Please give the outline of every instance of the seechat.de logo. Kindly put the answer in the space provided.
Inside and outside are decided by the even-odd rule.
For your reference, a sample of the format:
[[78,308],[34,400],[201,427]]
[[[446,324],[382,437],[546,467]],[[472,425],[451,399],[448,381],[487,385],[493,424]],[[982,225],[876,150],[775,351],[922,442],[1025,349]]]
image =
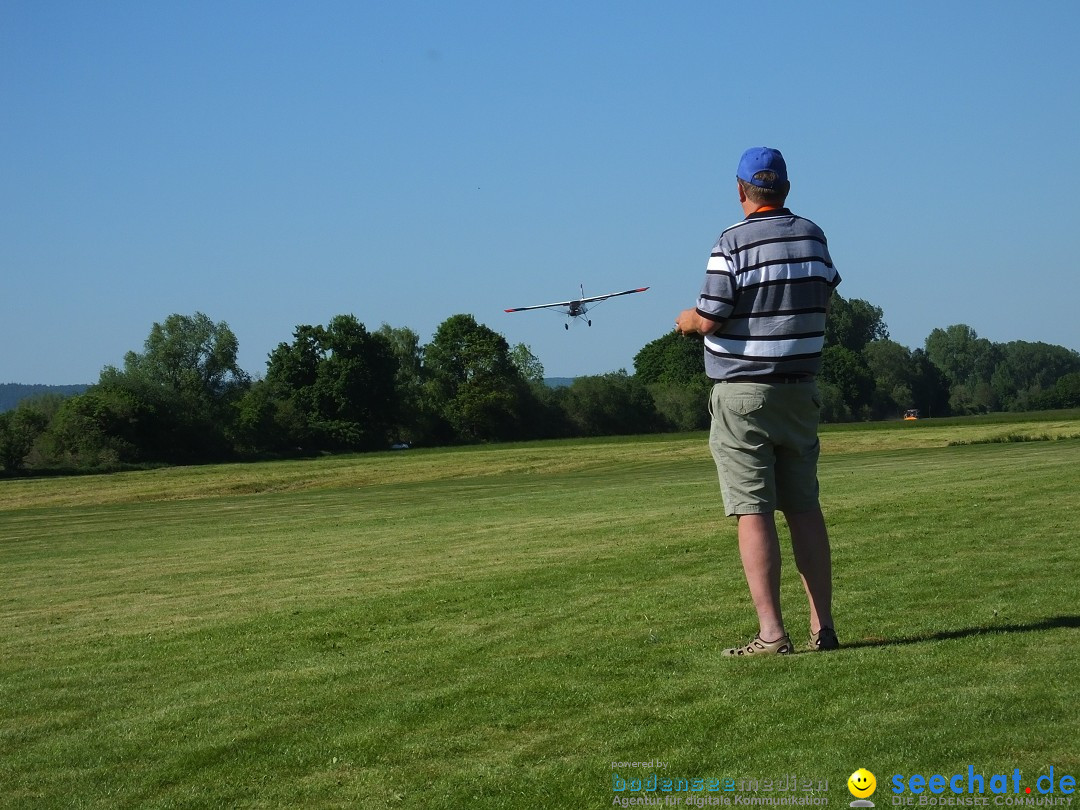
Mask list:
[[1047,773],[1040,774],[1035,780],[1034,791],[1030,783],[1025,785],[1019,768],[1014,768],[1012,774],[998,773],[988,775],[975,770],[974,765],[968,765],[966,773],[893,775],[890,780],[892,787],[892,806],[921,805],[950,805],[957,804],[983,806],[991,804],[998,806],[1044,806],[1071,805],[1077,778],[1070,774],[1055,774],[1054,766],[1050,766]]

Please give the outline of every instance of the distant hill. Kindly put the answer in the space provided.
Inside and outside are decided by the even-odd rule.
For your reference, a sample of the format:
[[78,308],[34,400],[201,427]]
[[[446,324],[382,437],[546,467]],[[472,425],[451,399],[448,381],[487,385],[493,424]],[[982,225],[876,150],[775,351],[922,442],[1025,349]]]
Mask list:
[[[21,400],[46,394],[55,394],[63,396],[72,396],[83,393],[89,388],[89,384],[66,385],[53,385],[5,383],[0,385],[0,412],[13,410]],[[544,378],[544,383],[552,388],[567,387],[573,383],[575,378],[567,377]]]
[[11,410],[15,408],[19,402],[25,399],[46,394],[57,394],[63,396],[71,396],[82,393],[90,386],[86,384],[80,385],[52,385],[7,383],[0,385],[0,412]]

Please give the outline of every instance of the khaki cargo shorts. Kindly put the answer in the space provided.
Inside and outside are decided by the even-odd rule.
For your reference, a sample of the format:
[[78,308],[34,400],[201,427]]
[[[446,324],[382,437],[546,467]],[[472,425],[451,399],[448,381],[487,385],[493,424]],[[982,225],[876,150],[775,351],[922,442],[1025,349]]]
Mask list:
[[709,406],[712,417],[709,446],[716,464],[726,515],[771,513],[777,510],[793,513],[811,511],[819,506],[817,468],[820,446],[817,433],[821,403],[816,383],[810,381],[789,384],[717,383],[712,388]]

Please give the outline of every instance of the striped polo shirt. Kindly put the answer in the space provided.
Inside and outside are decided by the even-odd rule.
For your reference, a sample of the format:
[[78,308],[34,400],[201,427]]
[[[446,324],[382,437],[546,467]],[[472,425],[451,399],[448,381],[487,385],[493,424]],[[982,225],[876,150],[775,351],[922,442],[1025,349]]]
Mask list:
[[696,309],[700,315],[720,323],[714,333],[705,336],[705,365],[708,376],[715,380],[771,375],[814,376],[820,369],[827,305],[832,292],[841,280],[832,263],[824,233],[816,224],[784,208],[754,213],[722,233],[712,251]]

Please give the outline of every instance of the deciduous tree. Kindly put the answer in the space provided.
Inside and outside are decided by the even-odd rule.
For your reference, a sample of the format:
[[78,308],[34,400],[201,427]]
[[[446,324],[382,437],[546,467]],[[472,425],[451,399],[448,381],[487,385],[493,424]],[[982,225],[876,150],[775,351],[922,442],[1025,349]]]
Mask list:
[[634,357],[635,376],[648,385],[656,384],[690,386],[700,389],[707,388],[710,383],[704,371],[703,340],[700,336],[683,336],[672,330],[642,347]]
[[604,375],[577,377],[567,391],[563,402],[566,411],[578,434],[588,436],[617,435],[631,435],[658,431],[663,425],[647,386],[643,382],[622,370]]
[[300,325],[294,331],[294,342],[280,344],[270,355],[266,377],[275,409],[274,421],[285,435],[281,440],[308,452],[324,450],[368,450],[387,446],[394,419],[396,401],[395,384],[398,362],[390,342],[384,335],[369,332],[353,315],[337,315],[325,326]]
[[49,418],[41,408],[35,407],[33,400],[23,400],[14,410],[0,413],[0,467],[9,472],[16,472],[22,469],[26,460],[39,436],[45,431],[49,423]]
[[520,371],[511,356],[510,348],[505,338],[465,313],[450,317],[441,324],[424,352],[425,383],[430,400],[458,439],[469,441],[505,440],[519,437],[523,431],[522,419],[528,388]]
[[885,323],[882,309],[862,299],[845,299],[836,292],[831,298],[825,332],[825,347],[840,346],[858,354],[871,341],[889,339],[889,333]]

